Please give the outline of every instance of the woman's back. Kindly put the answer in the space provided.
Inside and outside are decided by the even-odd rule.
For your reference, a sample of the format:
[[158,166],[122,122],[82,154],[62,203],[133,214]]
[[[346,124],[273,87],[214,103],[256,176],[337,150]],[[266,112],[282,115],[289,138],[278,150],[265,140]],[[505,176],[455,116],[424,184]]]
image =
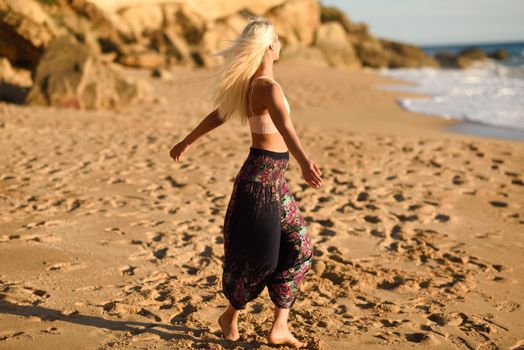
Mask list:
[[[262,75],[252,79],[248,92],[248,117],[252,138],[252,143],[253,147],[265,149],[277,152],[284,152],[288,150],[283,138],[276,127],[267,109],[262,103],[256,103],[260,101],[262,92],[260,88],[262,84],[276,84],[282,92],[285,109],[290,113],[290,107],[282,88],[279,83],[269,76]],[[264,82],[256,84],[256,81],[262,78],[266,78]]]

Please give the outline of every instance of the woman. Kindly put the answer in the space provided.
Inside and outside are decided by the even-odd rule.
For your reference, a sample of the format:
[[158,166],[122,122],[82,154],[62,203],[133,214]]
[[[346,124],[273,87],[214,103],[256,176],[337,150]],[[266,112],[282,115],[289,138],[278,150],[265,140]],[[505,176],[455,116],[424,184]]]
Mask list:
[[270,344],[286,344],[298,348],[304,345],[292,335],[287,325],[289,312],[294,303],[301,281],[310,269],[313,250],[308,228],[284,177],[288,165],[289,150],[298,162],[305,180],[311,187],[318,188],[323,182],[319,168],[305,153],[291,121],[289,105],[281,87],[273,78],[273,62],[279,58],[281,44],[272,22],[265,17],[250,17],[240,35],[230,47],[215,54],[225,55],[225,63],[219,71],[212,101],[219,107],[212,112],[185,138],[171,149],[170,155],[177,162],[198,138],[222,124],[236,113],[244,122],[249,121],[252,139],[249,154],[236,177],[224,220],[224,249],[225,255],[222,279],[222,287],[229,304],[227,309],[218,319],[224,338],[236,341],[239,337],[237,322],[240,311],[267,287],[271,299],[275,305],[275,319],[267,339]]

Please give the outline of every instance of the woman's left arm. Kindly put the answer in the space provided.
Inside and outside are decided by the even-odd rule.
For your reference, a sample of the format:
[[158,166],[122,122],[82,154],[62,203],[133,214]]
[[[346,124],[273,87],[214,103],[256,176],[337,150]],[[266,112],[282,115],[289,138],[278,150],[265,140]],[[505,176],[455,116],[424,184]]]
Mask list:
[[189,149],[194,142],[202,136],[208,133],[212,130],[223,124],[226,121],[221,119],[218,113],[218,109],[215,109],[204,118],[185,138],[174,146],[170,151],[170,155],[175,161],[179,162],[182,154]]

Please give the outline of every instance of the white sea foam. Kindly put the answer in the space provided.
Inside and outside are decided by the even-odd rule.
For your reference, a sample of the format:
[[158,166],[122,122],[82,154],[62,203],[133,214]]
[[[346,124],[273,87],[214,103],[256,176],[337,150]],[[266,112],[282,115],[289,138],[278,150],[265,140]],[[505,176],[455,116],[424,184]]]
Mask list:
[[397,79],[414,83],[417,85],[380,85],[380,89],[421,93],[432,96],[428,98],[399,98],[399,104],[410,111],[508,128],[524,130],[524,66],[511,67],[505,66],[489,59],[486,63],[478,64],[471,68],[460,70],[456,69],[416,68],[379,69],[381,74]]

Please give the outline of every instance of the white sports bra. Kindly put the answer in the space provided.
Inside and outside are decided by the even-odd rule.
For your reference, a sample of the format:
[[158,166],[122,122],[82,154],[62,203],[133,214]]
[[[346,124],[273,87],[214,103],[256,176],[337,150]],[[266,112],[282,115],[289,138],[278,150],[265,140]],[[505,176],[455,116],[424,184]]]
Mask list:
[[284,104],[289,114],[290,112],[290,107],[286,97],[285,96],[281,86],[273,79],[267,76],[259,76],[253,80],[249,89],[248,99],[249,111],[248,119],[250,127],[252,133],[260,134],[264,134],[275,133],[279,131],[274,124],[268,111],[264,113],[259,115],[253,115],[253,112],[251,108],[251,98],[252,88],[254,84],[255,80],[265,77],[275,82],[280,88],[282,92]]

